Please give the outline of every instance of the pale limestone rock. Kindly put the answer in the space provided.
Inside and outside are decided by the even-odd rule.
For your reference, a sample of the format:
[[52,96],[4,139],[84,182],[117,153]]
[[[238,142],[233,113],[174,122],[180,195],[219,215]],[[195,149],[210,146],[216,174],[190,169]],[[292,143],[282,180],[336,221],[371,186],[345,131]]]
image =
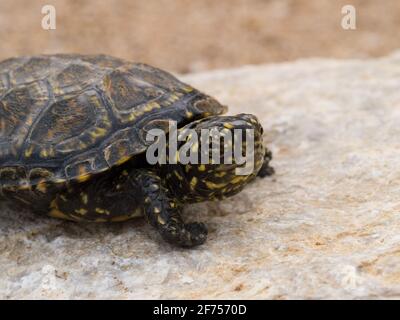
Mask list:
[[257,114],[266,129],[266,141],[275,154],[273,164],[277,172],[273,178],[259,179],[236,197],[220,202],[191,206],[187,211],[189,220],[199,219],[207,222],[210,230],[208,243],[194,250],[176,249],[162,242],[157,234],[142,220],[110,225],[78,224],[37,217],[29,213],[12,212],[3,208],[0,218],[0,298],[265,298],[269,299],[302,298],[400,298],[400,53],[386,58],[362,61],[356,60],[345,61],[314,59],[276,65],[254,66],[210,72],[181,77],[186,81],[212,95],[229,106],[231,114],[245,112]]

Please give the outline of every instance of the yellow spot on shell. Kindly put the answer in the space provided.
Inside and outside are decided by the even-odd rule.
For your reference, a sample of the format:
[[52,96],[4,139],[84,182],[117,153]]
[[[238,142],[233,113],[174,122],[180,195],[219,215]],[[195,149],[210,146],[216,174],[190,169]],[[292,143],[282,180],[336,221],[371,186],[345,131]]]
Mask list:
[[25,157],[29,158],[32,154],[33,150],[33,146],[30,146],[29,148],[25,150]]
[[121,157],[116,163],[118,165],[120,165],[124,163],[130,159],[130,157],[128,156],[123,156],[125,157]]
[[92,131],[91,130],[90,134],[93,138],[97,139],[96,138],[104,136],[107,132],[107,130],[103,128],[97,127]]
[[90,177],[90,175],[86,170],[85,166],[80,166],[78,170],[78,175],[77,179],[79,182],[83,182],[88,180]]
[[143,109],[144,111],[148,112],[152,110],[153,109],[153,105],[151,104],[152,103],[145,105]]
[[77,180],[80,182],[84,182],[88,180],[89,180],[90,176],[90,174],[85,174],[87,175],[84,175],[77,177]]
[[45,149],[43,149],[40,151],[40,155],[42,158],[46,158],[48,155],[48,151]]

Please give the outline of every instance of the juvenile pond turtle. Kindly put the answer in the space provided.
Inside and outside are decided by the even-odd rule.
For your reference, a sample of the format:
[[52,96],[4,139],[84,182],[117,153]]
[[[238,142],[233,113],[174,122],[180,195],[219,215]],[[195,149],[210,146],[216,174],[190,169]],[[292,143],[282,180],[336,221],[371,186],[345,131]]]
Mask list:
[[[247,114],[232,116],[220,116],[227,109],[213,98],[180,81],[167,72],[145,64],[135,63],[104,55],[43,55],[13,58],[0,62],[0,197],[15,205],[26,207],[36,212],[67,220],[100,222],[121,221],[143,215],[167,242],[180,246],[191,247],[204,243],[207,236],[207,228],[200,222],[185,223],[181,216],[183,204],[209,200],[218,200],[235,194],[258,175],[262,177],[272,174],[274,170],[268,165],[272,155],[262,144],[263,129],[255,116]],[[146,135],[152,129],[160,129],[167,133],[173,120],[180,131],[190,128],[200,135],[202,129],[216,128],[231,132],[237,129],[254,129],[254,167],[248,175],[237,175],[235,169],[243,165],[234,160],[230,163],[186,164],[179,160],[176,164],[148,164],[146,153],[151,143],[146,140]],[[242,144],[245,150],[247,138]]]

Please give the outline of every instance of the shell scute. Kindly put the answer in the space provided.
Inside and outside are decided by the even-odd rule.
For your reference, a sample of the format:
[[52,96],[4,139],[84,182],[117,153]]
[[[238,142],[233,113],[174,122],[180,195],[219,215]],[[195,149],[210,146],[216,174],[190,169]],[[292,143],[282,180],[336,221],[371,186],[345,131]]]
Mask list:
[[169,73],[145,64],[128,62],[124,60],[103,55],[43,55],[39,56],[14,58],[0,62],[0,171],[0,187],[12,185],[17,188],[22,188],[21,183],[27,181],[29,186],[40,186],[39,192],[47,192],[47,181],[60,183],[71,180],[83,181],[94,175],[126,162],[147,149],[149,143],[145,141],[145,135],[148,128],[158,123],[167,131],[166,123],[170,120],[177,121],[178,126],[203,117],[224,112],[224,107],[208,96],[181,82]]

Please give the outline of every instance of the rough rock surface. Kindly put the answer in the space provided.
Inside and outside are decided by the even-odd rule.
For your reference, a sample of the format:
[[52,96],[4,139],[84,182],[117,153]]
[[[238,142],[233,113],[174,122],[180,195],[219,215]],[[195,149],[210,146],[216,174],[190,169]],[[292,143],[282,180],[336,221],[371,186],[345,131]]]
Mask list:
[[79,224],[37,217],[30,213],[9,211],[3,208],[0,217],[0,298],[273,298],[400,298],[400,53],[383,59],[342,61],[313,59],[278,65],[253,66],[186,76],[184,80],[215,96],[230,107],[230,113],[248,112],[258,115],[266,129],[266,139],[274,154],[275,177],[256,181],[240,194],[223,202],[200,204],[187,209],[187,218],[207,221],[210,231],[208,243],[194,250],[176,249],[160,241],[158,235],[142,220],[110,225]]

